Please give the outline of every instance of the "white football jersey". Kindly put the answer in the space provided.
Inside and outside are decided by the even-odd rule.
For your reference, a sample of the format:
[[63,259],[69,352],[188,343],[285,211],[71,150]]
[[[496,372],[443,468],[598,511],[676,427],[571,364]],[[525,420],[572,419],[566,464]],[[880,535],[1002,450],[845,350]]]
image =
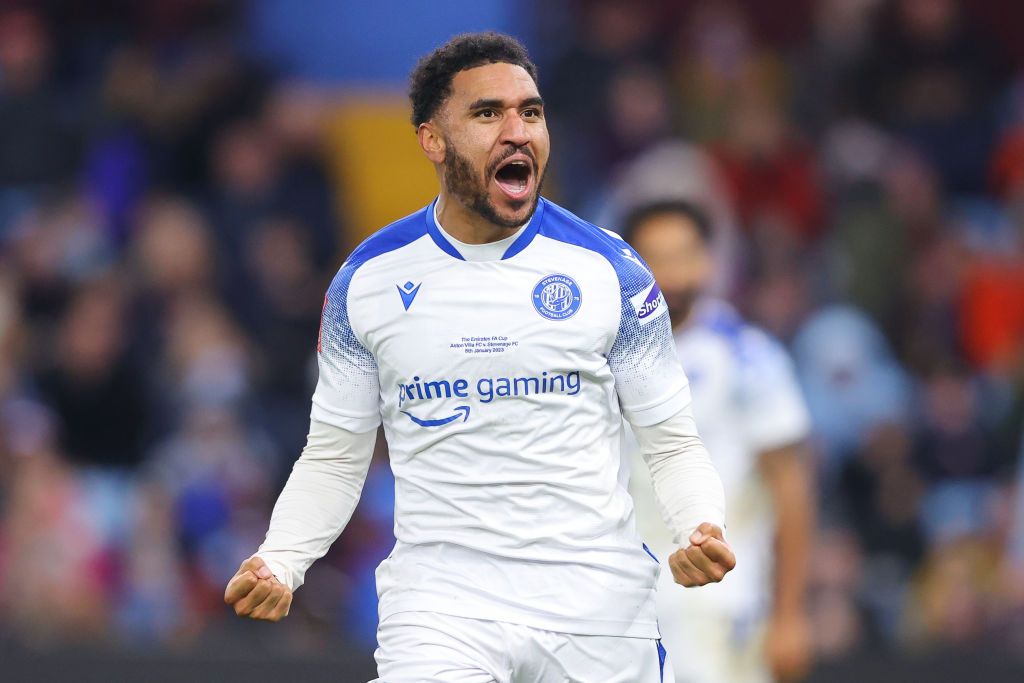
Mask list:
[[[676,337],[677,348],[694,397],[693,410],[697,428],[721,477],[726,496],[727,524],[726,536],[737,557],[737,566],[722,583],[684,591],[662,590],[664,623],[698,608],[756,620],[770,605],[775,525],[772,500],[757,467],[761,452],[798,443],[809,436],[810,420],[789,356],[782,345],[757,328],[746,323],[728,303],[709,299],[699,302],[692,323],[679,330]],[[632,490],[638,502],[640,531],[662,558],[674,549],[654,508],[653,496],[641,464],[635,461]]]
[[665,301],[645,264],[621,239],[542,199],[532,219],[497,260],[466,260],[436,226],[434,204],[371,235],[343,264],[326,296],[318,356],[321,375],[313,398],[312,418],[356,433],[371,430],[383,419],[396,485],[395,521],[396,547],[377,572],[381,619],[402,611],[428,611],[515,623],[570,633],[658,638],[653,594],[659,569],[636,534],[632,501],[619,471],[622,415],[637,425],[653,425],[681,411],[689,402],[689,389],[673,343]]

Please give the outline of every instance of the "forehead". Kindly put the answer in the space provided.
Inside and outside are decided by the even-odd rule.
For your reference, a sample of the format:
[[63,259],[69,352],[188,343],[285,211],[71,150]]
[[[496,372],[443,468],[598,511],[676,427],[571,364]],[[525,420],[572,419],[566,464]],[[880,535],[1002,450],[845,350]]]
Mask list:
[[531,76],[523,67],[507,63],[492,63],[457,72],[452,81],[452,94],[450,101],[452,105],[462,106],[480,99],[495,99],[510,103],[516,103],[524,99],[539,96],[538,89]]
[[654,248],[666,248],[671,245],[677,248],[700,249],[706,247],[695,223],[688,217],[680,214],[667,212],[655,214],[645,219],[634,231],[633,240],[634,246],[642,251]]

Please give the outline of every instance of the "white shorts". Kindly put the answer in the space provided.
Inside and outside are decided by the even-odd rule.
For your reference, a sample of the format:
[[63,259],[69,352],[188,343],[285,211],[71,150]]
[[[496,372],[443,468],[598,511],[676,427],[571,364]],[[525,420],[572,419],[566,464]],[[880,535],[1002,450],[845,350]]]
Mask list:
[[378,626],[378,648],[375,654],[379,677],[374,683],[659,683],[674,681],[669,664],[659,641],[639,638],[565,634],[509,623],[465,618],[429,612],[404,612],[390,616]]

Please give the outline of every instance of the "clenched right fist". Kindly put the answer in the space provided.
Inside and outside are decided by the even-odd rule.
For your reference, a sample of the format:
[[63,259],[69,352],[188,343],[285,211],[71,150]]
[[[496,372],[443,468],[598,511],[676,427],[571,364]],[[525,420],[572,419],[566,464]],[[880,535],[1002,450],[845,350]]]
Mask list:
[[243,562],[226,587],[224,599],[226,603],[233,606],[237,615],[254,619],[272,621],[276,622],[287,615],[292,601],[292,593],[287,586],[278,580],[260,557],[253,556]]

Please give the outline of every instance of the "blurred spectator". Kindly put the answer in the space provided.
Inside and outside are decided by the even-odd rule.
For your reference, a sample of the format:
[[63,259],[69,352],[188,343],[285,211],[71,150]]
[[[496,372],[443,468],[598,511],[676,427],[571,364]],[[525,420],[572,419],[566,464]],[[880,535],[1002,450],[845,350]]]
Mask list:
[[614,169],[621,163],[633,158],[668,136],[671,131],[671,104],[662,74],[654,67],[641,63],[633,63],[616,69],[608,85],[608,118],[605,129],[600,133],[607,143],[602,147],[602,156],[596,160],[604,167]]
[[845,523],[856,531],[860,547],[864,552],[860,596],[867,621],[864,625],[865,633],[882,642],[892,642],[901,637],[909,582],[926,552],[926,539],[920,519],[925,484],[914,468],[912,438],[900,423],[879,424],[867,437],[862,449],[842,466],[839,485]]
[[672,40],[672,52],[669,65],[681,98],[683,119],[682,130],[689,137],[703,143],[721,142],[729,137],[728,124],[738,102],[753,90],[760,96],[777,102],[782,95],[784,72],[776,55],[760,48],[745,6],[736,2],[702,2],[697,3],[680,24]]
[[864,639],[864,629],[857,601],[857,595],[862,582],[863,555],[854,537],[840,528],[821,530],[812,559],[812,584],[815,588],[811,596],[811,616],[818,654],[823,660],[835,659],[858,648]]
[[257,225],[249,236],[244,256],[247,286],[246,298],[237,306],[238,314],[260,353],[254,373],[262,404],[263,424],[284,452],[297,453],[301,450],[308,427],[309,400],[315,381],[315,347],[319,327],[323,293],[326,286],[313,261],[313,249],[308,233],[292,220],[271,218]]
[[234,305],[247,305],[251,296],[244,260],[248,242],[260,223],[272,219],[286,217],[301,234],[300,239],[309,244],[309,251],[317,268],[338,266],[328,258],[337,244],[331,204],[323,169],[317,157],[311,155],[302,142],[303,131],[290,130],[289,112],[276,109],[275,129],[262,119],[236,121],[222,130],[215,141],[210,160],[212,182],[207,204],[217,246],[222,280]]
[[836,307],[823,309],[812,317],[798,333],[793,343],[794,355],[817,433],[822,439],[827,459],[826,467],[832,475],[835,468],[864,445],[864,440],[880,425],[891,422],[902,423],[909,417],[909,385],[905,372],[893,358],[885,340],[876,327],[861,313],[852,308]]
[[166,364],[162,369],[161,378],[164,392],[183,410],[194,402],[236,403],[245,400],[251,387],[252,360],[248,341],[220,303],[208,296],[199,295],[180,299],[168,312]]
[[3,546],[0,593],[6,619],[17,625],[23,638],[42,642],[55,641],[87,642],[101,640],[106,633],[110,605],[109,580],[112,567],[99,533],[93,524],[82,484],[57,450],[54,419],[43,407],[22,401],[5,404],[2,416],[6,450],[10,452],[10,472],[2,530]]
[[1024,222],[1018,222],[1016,226],[1018,231],[1011,246],[997,251],[977,253],[967,269],[960,308],[960,332],[967,356],[977,368],[1003,375],[1009,374],[1024,362]]
[[[155,448],[149,470],[149,479],[158,487],[150,496],[166,496],[173,531],[189,570],[189,594],[195,608],[206,614],[222,609],[223,584],[236,570],[239,557],[248,556],[245,548],[258,546],[264,533],[273,499],[271,485],[274,473],[274,452],[263,435],[245,425],[236,411],[219,396],[204,397],[184,415],[181,429]],[[165,523],[156,517],[152,522],[159,525]],[[159,536],[146,541],[160,541]]]
[[957,0],[897,0],[885,4],[879,14],[871,46],[859,69],[858,95],[862,111],[873,119],[891,127],[926,156],[936,167],[947,189],[954,192],[970,192],[983,190],[987,157],[994,133],[993,104],[1000,87],[1005,84],[1006,71],[995,44],[980,37]]
[[53,325],[67,304],[75,286],[103,272],[110,264],[113,254],[94,206],[84,196],[74,193],[66,193],[36,204],[19,214],[9,227],[8,256],[19,278],[25,315],[32,323]]
[[174,644],[194,638],[202,624],[195,612],[195,603],[189,589],[193,587],[188,580],[191,575],[186,568],[180,553],[172,505],[167,493],[152,485],[140,486],[131,511],[134,522],[124,555],[122,572],[123,580],[116,602],[115,628],[122,639],[138,645]]
[[969,645],[983,642],[987,636],[987,623],[995,611],[997,582],[997,549],[986,539],[975,536],[962,536],[934,547],[915,588],[915,600],[920,616],[920,636],[930,641],[951,645]]
[[66,92],[61,92],[52,79],[53,49],[50,30],[42,16],[31,8],[0,8],[0,128],[0,186],[20,186],[34,190],[42,190],[47,184],[58,186],[72,177],[80,151],[82,132],[76,121],[76,105]]
[[53,407],[59,420],[60,441],[69,458],[77,464],[132,467],[141,461],[149,423],[149,405],[139,368],[127,358],[121,295],[113,281],[97,281],[77,292],[60,323],[52,360],[40,374],[38,382],[41,396]]
[[721,144],[716,146],[716,157],[733,197],[742,224],[755,233],[768,231],[768,240],[778,237],[810,241],[821,232],[822,208],[823,197],[818,184],[816,165],[811,150],[790,131],[784,115],[777,104],[761,94],[746,92],[735,104],[728,116],[728,133]]
[[[650,71],[639,79],[627,72],[618,72],[621,64],[647,64],[657,60],[658,42],[654,40],[655,26],[651,3],[622,0],[596,0],[582,4],[579,17],[563,51],[545,71],[543,81],[552,138],[558,141],[558,155],[552,160],[561,192],[573,203],[586,203],[599,191],[607,179],[603,165],[608,159],[604,145],[609,120],[612,127],[632,124],[635,117],[660,116],[661,94],[652,89]],[[645,101],[636,106],[622,99],[629,88],[640,89]],[[596,102],[602,107],[596,117],[593,108]]]

